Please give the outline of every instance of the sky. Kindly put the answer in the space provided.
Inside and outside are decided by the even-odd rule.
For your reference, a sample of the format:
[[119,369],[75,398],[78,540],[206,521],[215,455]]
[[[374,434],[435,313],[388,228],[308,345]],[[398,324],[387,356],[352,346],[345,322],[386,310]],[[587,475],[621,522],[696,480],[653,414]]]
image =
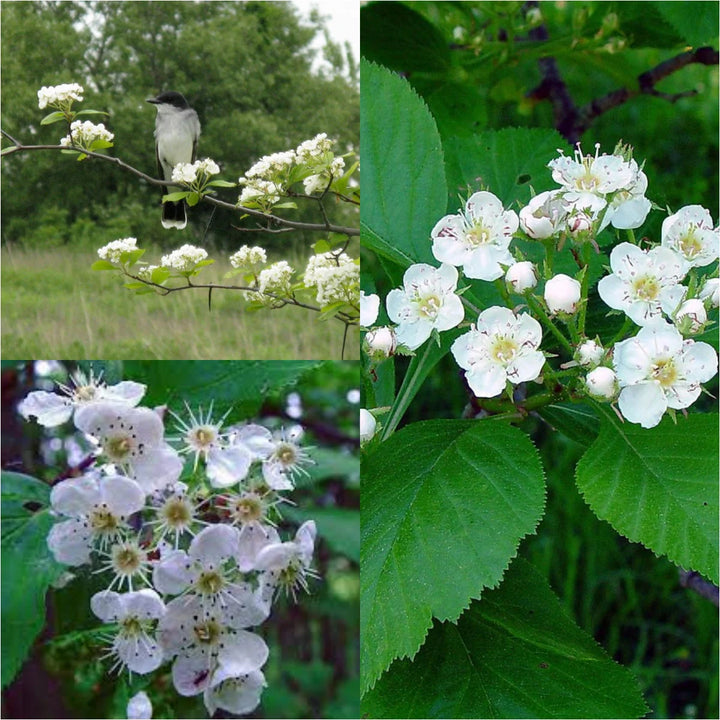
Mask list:
[[[359,64],[360,48],[360,37],[359,2],[355,0],[292,0],[294,5],[299,9],[303,17],[307,18],[311,9],[315,6],[323,16],[328,16],[327,26],[331,37],[334,41],[343,43],[347,40],[353,49],[356,59]],[[318,47],[322,47],[322,38],[318,36],[316,42]]]

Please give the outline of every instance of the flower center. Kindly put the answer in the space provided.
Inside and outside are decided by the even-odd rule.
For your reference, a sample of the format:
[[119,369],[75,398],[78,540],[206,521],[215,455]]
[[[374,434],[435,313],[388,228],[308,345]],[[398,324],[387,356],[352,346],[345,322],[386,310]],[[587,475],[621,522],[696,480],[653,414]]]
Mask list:
[[296,447],[290,443],[280,443],[275,452],[275,456],[284,467],[288,467],[294,465],[297,459]]
[[481,224],[475,224],[466,234],[466,240],[471,246],[476,247],[490,243],[492,238],[490,230]]
[[175,496],[169,498],[162,507],[161,514],[169,527],[176,529],[183,529],[190,525],[193,518],[193,513],[192,506],[184,496],[179,497]]
[[668,388],[673,386],[678,379],[679,373],[673,358],[670,358],[665,360],[661,360],[656,363],[652,370],[652,377],[658,381],[663,388]]
[[197,450],[202,451],[207,451],[214,445],[217,435],[215,428],[211,426],[201,426],[192,429],[188,435],[188,443]]
[[93,534],[111,536],[116,534],[119,524],[118,518],[113,513],[108,510],[107,505],[103,505],[97,506],[91,511],[89,519]]
[[216,595],[226,584],[225,580],[222,574],[215,570],[209,570],[201,573],[196,582],[196,587],[199,592],[205,595]]
[[421,316],[433,320],[437,317],[442,304],[440,298],[434,295],[429,295],[418,300],[418,311]]
[[194,631],[198,642],[204,645],[215,645],[220,637],[221,633],[221,629],[217,622],[211,619],[194,626]]
[[514,360],[516,356],[518,348],[517,344],[513,339],[505,337],[498,337],[492,345],[490,351],[491,358],[496,362],[504,365],[508,364]]
[[141,621],[135,616],[129,616],[120,621],[121,628],[120,633],[125,637],[135,637],[144,634],[144,629]]
[[632,286],[635,294],[635,299],[643,301],[651,301],[656,299],[660,289],[659,284],[656,278],[652,276],[642,276],[635,279]]
[[132,446],[131,439],[127,436],[115,436],[117,437],[108,438],[104,447],[105,453],[111,461],[120,463],[124,462],[129,454],[131,454]]
[[93,385],[88,385],[84,386],[79,386],[75,388],[74,393],[75,399],[79,402],[87,402],[91,401],[95,398],[96,394],[96,387]]
[[696,257],[702,250],[702,244],[696,234],[696,227],[690,227],[686,234],[679,239],[679,246],[682,253],[688,259]]
[[111,560],[113,569],[117,575],[127,577],[134,575],[142,568],[147,559],[145,552],[134,542],[122,543],[113,546],[111,553]]
[[232,510],[232,514],[236,521],[246,524],[255,521],[260,521],[264,515],[264,507],[260,496],[254,493],[247,493],[235,501]]

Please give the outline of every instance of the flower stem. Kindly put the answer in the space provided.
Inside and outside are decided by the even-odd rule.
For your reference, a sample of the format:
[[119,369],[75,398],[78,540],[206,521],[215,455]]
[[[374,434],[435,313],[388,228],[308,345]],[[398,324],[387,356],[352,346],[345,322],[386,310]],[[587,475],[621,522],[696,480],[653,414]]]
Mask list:
[[581,283],[581,297],[577,320],[577,325],[580,336],[584,336],[585,332],[585,327],[589,282],[588,278],[591,247],[588,242],[581,246],[582,261],[584,265],[584,271]]
[[526,297],[528,304],[533,312],[551,332],[569,354],[572,357],[574,353],[573,349],[569,341],[555,325],[535,297],[528,294]]

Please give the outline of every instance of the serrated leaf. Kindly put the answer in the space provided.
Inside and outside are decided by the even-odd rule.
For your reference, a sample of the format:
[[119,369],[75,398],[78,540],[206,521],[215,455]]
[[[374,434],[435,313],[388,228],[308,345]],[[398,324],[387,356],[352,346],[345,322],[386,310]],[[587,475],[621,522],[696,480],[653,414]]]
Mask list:
[[395,658],[415,655],[432,623],[432,618],[455,620],[473,598],[478,598],[484,589],[498,584],[522,537],[533,532],[543,512],[545,492],[543,471],[537,453],[530,439],[518,429],[499,422],[437,420],[415,423],[396,433],[362,461],[361,552],[362,579],[361,600],[361,690],[369,689]]
[[91,269],[100,271],[109,270],[118,270],[117,266],[110,262],[106,260],[98,260],[91,265]]
[[596,439],[599,429],[598,416],[591,406],[581,403],[554,403],[538,410],[539,414],[555,428],[570,439],[583,445],[588,446]]
[[629,423],[621,423],[606,406],[598,406],[602,422],[599,436],[580,461],[576,471],[577,484],[587,503],[598,517],[609,522],[617,531],[632,541],[641,543],[659,555],[666,555],[670,560],[686,569],[697,571],[718,584],[718,414],[691,414],[686,418],[678,417],[676,426],[668,416],[655,428],[648,429]]
[[462,615],[457,623],[436,623],[414,661],[396,661],[362,702],[362,715],[376,718],[640,718],[648,711],[636,681],[629,671],[615,663],[597,643],[568,616],[542,576],[527,562],[520,558],[514,560],[499,588],[487,592]]
[[717,0],[711,1],[694,1],[692,7],[692,11],[688,12],[688,6],[682,4],[663,1],[652,3],[663,18],[675,29],[685,42],[696,47],[706,44],[712,44],[717,41],[718,31],[718,5]]
[[368,236],[376,240],[375,244],[384,248],[386,256],[396,261],[406,255],[413,262],[429,262],[436,264],[431,252],[430,230],[445,213],[447,202],[441,142],[435,123],[425,104],[404,79],[379,66],[363,61],[361,65],[361,80],[363,88],[361,99],[361,135],[363,139],[363,171],[374,180],[366,190],[361,209],[363,239]]
[[46,537],[54,522],[46,507],[33,511],[27,503],[34,503],[43,506],[48,506],[50,489],[46,484],[32,477],[16,473],[3,472],[1,490],[2,526],[2,687],[7,686],[14,678],[28,654],[35,639],[45,623],[45,594],[48,587],[63,571],[63,566],[55,562],[47,546]]
[[65,116],[63,112],[55,111],[43,117],[40,123],[42,125],[47,125],[55,123],[64,120]]
[[157,267],[153,269],[151,276],[151,281],[156,284],[161,284],[170,277],[170,272],[165,268],[161,267]]

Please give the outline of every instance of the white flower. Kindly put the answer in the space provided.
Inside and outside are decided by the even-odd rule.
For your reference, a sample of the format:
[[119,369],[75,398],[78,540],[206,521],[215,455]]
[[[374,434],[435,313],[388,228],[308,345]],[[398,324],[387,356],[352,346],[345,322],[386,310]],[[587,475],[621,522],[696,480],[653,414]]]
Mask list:
[[674,322],[679,331],[684,335],[693,335],[702,332],[707,322],[707,313],[704,304],[701,299],[694,299],[685,300],[675,314],[674,318]]
[[377,423],[376,418],[367,410],[361,407],[359,420],[360,424],[360,441],[362,445],[370,441],[374,436],[376,431]]
[[128,702],[126,712],[128,720],[151,720],[152,716],[152,705],[148,696],[144,691],[140,691],[133,696]]
[[320,173],[309,176],[303,180],[303,183],[305,194],[310,195],[323,192],[329,184],[330,178],[324,174]]
[[577,363],[582,366],[596,366],[601,362],[605,354],[605,349],[599,343],[594,340],[586,340],[577,347],[576,357]]
[[196,161],[195,164],[198,168],[199,171],[204,173],[208,176],[218,174],[220,173],[220,169],[216,162],[209,158],[204,158],[204,159]]
[[209,257],[207,251],[189,244],[185,244],[180,248],[175,250],[168,255],[163,256],[161,260],[161,266],[178,270],[182,272],[194,270],[197,264]]
[[579,193],[590,193],[604,195],[632,186],[636,181],[638,169],[635,161],[625,161],[621,156],[604,154],[599,156],[599,144],[595,144],[596,152],[595,156],[582,154],[580,143],[577,143],[573,158],[564,155],[560,149],[561,156],[550,161],[548,165],[552,170],[552,178],[567,190]]
[[608,400],[614,399],[617,394],[617,378],[615,372],[608,367],[600,366],[590,371],[585,378],[585,383],[587,390],[590,395],[599,399]]
[[541,328],[538,322],[526,313],[516,316],[509,308],[491,307],[481,313],[475,326],[467,333],[456,339],[451,348],[452,353],[459,366],[467,371],[465,376],[470,387],[477,397],[494,397],[503,391],[508,380],[514,384],[537,379],[545,362],[544,354],[538,350],[542,337]]
[[533,289],[537,284],[538,280],[536,269],[533,263],[528,261],[525,261],[516,263],[508,268],[505,277],[506,284],[509,290],[518,294],[523,294],[525,291]]
[[307,452],[295,442],[295,433],[286,434],[283,428],[273,442],[272,452],[263,460],[262,469],[263,477],[268,486],[275,490],[289,490],[294,488],[293,480],[299,475],[310,476],[303,466],[313,463]]
[[720,306],[720,279],[716,278],[710,278],[706,280],[699,293],[699,298],[705,301],[709,307],[716,308]]
[[544,290],[544,298],[551,313],[561,313],[574,314],[577,310],[581,295],[581,284],[576,280],[564,274],[558,274],[547,281]]
[[327,138],[326,133],[320,133],[310,140],[305,141],[298,146],[296,150],[297,158],[298,162],[311,164],[323,158],[325,154],[331,152],[334,141]]
[[448,330],[458,325],[464,317],[464,311],[461,300],[454,292],[457,286],[458,272],[452,265],[444,264],[438,269],[426,264],[414,264],[407,269],[403,277],[404,289],[393,289],[386,298],[387,311],[391,320],[399,325],[396,330],[398,342],[413,350],[423,344],[430,336],[433,329],[440,331]]
[[264,674],[259,670],[239,675],[232,675],[222,666],[215,671],[211,682],[204,691],[204,703],[211,717],[218,708],[225,710],[234,715],[244,715],[250,713],[258,706],[262,692],[266,684]]
[[467,201],[464,212],[443,217],[435,226],[430,234],[433,240],[432,254],[441,262],[463,267],[464,274],[469,278],[492,280],[499,278],[504,274],[503,266],[511,266],[514,260],[508,248],[513,235],[518,228],[519,221],[516,213],[512,210],[504,211],[502,204],[498,198],[490,192],[482,191],[474,194]]
[[526,206],[521,209],[519,215],[519,223],[525,233],[530,237],[536,239],[547,239],[562,229],[564,220],[567,213],[558,190],[543,192],[533,197]]
[[239,184],[246,185],[241,192],[238,203],[241,205],[249,203],[263,203],[267,205],[273,205],[279,201],[282,190],[275,183],[257,178],[245,179],[247,178],[239,178]]
[[198,507],[187,493],[187,486],[183,483],[178,482],[174,486],[169,486],[163,491],[157,491],[151,499],[156,507],[157,519],[146,524],[150,526],[156,526],[156,532],[160,532],[155,544],[160,545],[165,542],[166,535],[174,535],[174,548],[178,549],[180,538],[186,533],[194,534],[191,529],[198,513]]
[[661,235],[662,246],[667,247],[679,253],[687,262],[692,267],[706,266],[718,259],[720,236],[717,229],[713,229],[713,224],[709,211],[698,205],[690,205],[683,208],[663,221]]
[[360,291],[360,324],[362,327],[369,328],[376,322],[378,316],[380,299],[378,295],[374,294],[365,295],[364,291]]
[[89,148],[96,141],[101,141],[111,143],[114,138],[114,134],[107,130],[103,123],[95,124],[89,121],[84,122],[76,120],[71,123],[70,130],[70,134],[60,140],[60,144],[67,146],[75,145],[84,148]]
[[39,108],[43,109],[48,106],[55,107],[60,107],[76,101],[82,101],[84,91],[83,87],[75,83],[52,86],[44,86],[37,92],[38,98]]
[[[252,300],[266,304],[271,306],[278,303],[282,303],[282,300],[272,296],[287,297],[292,296],[292,276],[295,271],[287,261],[283,260],[274,263],[260,272],[258,276],[258,286],[259,292],[246,291],[244,295],[247,300]],[[273,296],[265,294],[271,292]]]
[[[105,622],[119,624],[119,631],[113,640],[111,654],[117,658],[114,666],[127,667],[129,671],[141,674],[146,674],[158,668],[163,660],[163,651],[150,633],[153,622],[160,619],[165,614],[165,606],[162,600],[154,590],[145,589],[121,594],[111,591],[101,591],[91,597],[91,609],[96,616]],[[151,707],[146,695],[144,709],[151,711]],[[138,717],[151,717],[147,714]]]
[[125,253],[133,252],[137,250],[137,239],[133,237],[129,237],[113,241],[98,249],[98,256],[102,259],[114,264],[121,265],[122,261],[121,256]]
[[368,332],[364,340],[364,348],[366,353],[373,361],[378,362],[392,356],[395,352],[397,345],[397,338],[394,330],[390,327],[380,327]]
[[252,247],[244,245],[230,257],[230,263],[234,268],[243,269],[250,271],[254,271],[260,266],[267,262],[267,257],[266,252],[262,247],[256,246]]
[[623,417],[646,428],[657,426],[667,408],[678,409],[688,408],[701,393],[700,384],[709,380],[717,373],[718,365],[717,355],[710,345],[692,340],[684,340],[676,328],[666,323],[657,323],[641,328],[635,337],[616,343],[614,351],[614,367],[621,390],[618,403]]
[[340,253],[332,251],[311,256],[308,261],[303,280],[307,287],[315,287],[317,291],[316,300],[322,306],[337,302],[346,302],[357,306],[358,302],[360,269],[359,264],[344,252]]
[[178,163],[173,169],[171,177],[172,181],[190,184],[196,180],[197,170],[194,163]]
[[686,289],[679,284],[686,274],[687,264],[680,255],[666,247],[656,247],[646,252],[629,243],[621,243],[612,250],[610,257],[612,273],[599,281],[598,290],[603,301],[612,308],[621,310],[637,324],[644,326],[661,318],[663,312],[671,316],[683,299]]
[[[628,185],[626,189],[619,190],[613,197],[599,227],[599,231],[603,229],[609,224],[618,229],[634,229],[642,226],[653,204],[644,196],[648,183],[645,173],[638,169],[635,182]],[[630,160],[631,166],[636,161]]]
[[102,454],[108,462],[124,468],[132,478],[136,480],[147,493],[176,482],[182,470],[182,463],[176,451],[164,442],[164,430],[162,422],[155,412],[147,408],[131,408],[116,404],[97,403],[79,408],[75,414],[75,424],[78,429],[94,438],[99,445]]
[[33,415],[37,418],[38,423],[46,427],[57,426],[70,419],[75,409],[95,402],[118,403],[132,407],[137,405],[145,393],[146,386],[132,381],[124,381],[108,387],[102,380],[102,372],[96,379],[92,371],[87,376],[80,370],[70,376],[71,386],[56,383],[63,395],[41,391],[33,391],[18,405],[18,411],[26,420]]
[[117,541],[129,530],[126,521],[129,516],[142,509],[145,503],[145,494],[139,484],[125,476],[111,475],[99,479],[98,474],[89,474],[82,477],[64,480],[53,487],[50,498],[53,511],[70,519],[54,524],[48,535],[47,543],[57,562],[68,565],[75,566],[89,562],[91,549],[97,547],[103,550],[109,545]]
[[309,593],[307,577],[317,577],[316,573],[310,568],[317,533],[315,523],[311,520],[302,524],[296,534],[294,541],[267,544],[258,554],[256,560],[256,568],[262,571],[260,589],[266,595],[273,592],[278,592],[282,589],[296,601],[296,591],[300,588]]

